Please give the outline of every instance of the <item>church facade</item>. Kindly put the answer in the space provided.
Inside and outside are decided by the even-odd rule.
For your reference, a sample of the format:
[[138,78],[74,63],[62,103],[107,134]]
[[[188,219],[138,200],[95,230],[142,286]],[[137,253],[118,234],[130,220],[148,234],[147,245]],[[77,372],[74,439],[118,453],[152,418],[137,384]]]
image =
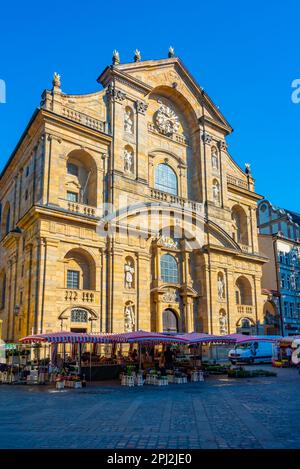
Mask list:
[[120,64],[117,51],[113,57],[113,64],[105,68],[97,80],[103,89],[92,94],[72,95],[62,92],[59,74],[54,75],[52,89],[43,92],[41,105],[35,112],[1,175],[0,184],[1,219],[0,274],[0,316],[3,339],[12,341],[28,334],[63,330],[117,332],[141,329],[156,331],[201,331],[218,334],[240,331],[248,333],[263,331],[263,297],[261,289],[262,266],[267,259],[259,253],[256,215],[257,203],[262,197],[256,194],[250,168],[243,171],[230,156],[225,139],[233,130],[229,123],[170,48],[168,59],[142,61],[137,50],[133,63]]

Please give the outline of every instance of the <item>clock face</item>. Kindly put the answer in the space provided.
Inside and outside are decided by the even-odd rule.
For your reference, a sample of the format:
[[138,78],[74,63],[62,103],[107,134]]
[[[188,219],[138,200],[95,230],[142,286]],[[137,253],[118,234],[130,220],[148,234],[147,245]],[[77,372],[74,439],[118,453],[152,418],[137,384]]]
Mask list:
[[178,117],[172,109],[166,105],[162,104],[161,105],[156,115],[155,121],[158,128],[162,133],[169,135],[177,132],[179,128],[179,121]]

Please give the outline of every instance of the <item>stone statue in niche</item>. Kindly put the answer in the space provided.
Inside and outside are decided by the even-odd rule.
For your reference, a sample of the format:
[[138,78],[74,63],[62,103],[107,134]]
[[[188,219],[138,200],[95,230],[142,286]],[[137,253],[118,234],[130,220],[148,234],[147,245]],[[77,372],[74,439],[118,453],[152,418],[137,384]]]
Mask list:
[[125,273],[125,287],[129,289],[133,288],[134,276],[135,269],[134,268],[133,263],[131,260],[127,260],[127,261],[124,267]]
[[221,300],[225,298],[225,284],[223,276],[219,275],[218,278],[217,287],[218,285],[218,296],[219,300]]
[[216,181],[213,185],[213,199],[217,202],[219,202],[219,196],[220,192],[219,185]]
[[129,110],[131,109],[126,108],[124,118],[124,131],[127,133],[133,134],[133,125],[132,112]]
[[131,332],[134,330],[135,324],[134,310],[133,305],[127,305],[125,306],[124,315],[124,328],[125,332]]
[[216,151],[213,151],[212,155],[211,159],[212,157],[212,166],[214,169],[218,169],[218,157],[216,153]]
[[132,150],[125,148],[124,153],[124,171],[132,173],[133,171],[133,154]]
[[227,322],[226,312],[225,311],[221,311],[223,312],[220,312],[219,318],[220,334],[227,334],[228,331]]

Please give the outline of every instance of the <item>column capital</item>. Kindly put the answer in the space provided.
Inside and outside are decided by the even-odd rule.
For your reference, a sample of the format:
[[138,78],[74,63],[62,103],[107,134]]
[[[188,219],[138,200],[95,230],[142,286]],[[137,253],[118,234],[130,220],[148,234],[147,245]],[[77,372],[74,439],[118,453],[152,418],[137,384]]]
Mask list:
[[148,107],[148,104],[143,101],[139,100],[137,100],[136,102],[135,100],[135,105],[137,113],[139,113],[143,115],[145,115],[146,112]]
[[108,97],[112,102],[116,102],[121,103],[125,100],[126,96],[126,93],[121,90],[116,88],[114,85],[110,84],[108,87],[107,92],[108,93],[106,93]]

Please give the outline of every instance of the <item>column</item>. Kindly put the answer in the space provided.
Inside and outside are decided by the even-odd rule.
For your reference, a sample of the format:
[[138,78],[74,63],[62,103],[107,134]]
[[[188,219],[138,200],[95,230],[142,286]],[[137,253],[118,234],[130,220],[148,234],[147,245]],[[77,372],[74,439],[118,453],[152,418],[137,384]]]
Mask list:
[[144,101],[138,100],[135,103],[137,120],[136,118],[136,168],[137,170],[136,175],[138,180],[142,182],[148,183],[148,149],[147,145],[148,143],[147,120],[146,113],[148,106]]

